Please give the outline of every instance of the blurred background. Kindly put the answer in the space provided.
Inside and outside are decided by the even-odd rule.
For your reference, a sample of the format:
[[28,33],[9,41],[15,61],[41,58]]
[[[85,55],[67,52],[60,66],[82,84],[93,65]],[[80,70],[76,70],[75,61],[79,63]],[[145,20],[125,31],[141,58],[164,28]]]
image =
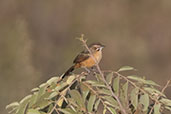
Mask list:
[[[0,109],[2,114],[7,114],[4,108],[8,104],[14,101],[18,101],[28,94],[29,94],[31,89],[41,84],[55,74],[60,75],[65,72],[70,65],[71,65],[74,58],[83,48],[80,42],[75,38],[80,36],[80,34],[84,33],[87,40],[88,38],[88,43],[96,42],[100,42],[106,45],[103,58],[100,65],[103,69],[112,69],[116,70],[122,66],[128,65],[136,68],[141,76],[146,76],[147,79],[151,79],[162,85],[164,85],[171,77],[171,0],[95,0],[89,1],[73,0],[29,0],[25,1],[21,0],[13,1],[15,0],[0,0],[0,89]],[[171,98],[171,88],[167,88],[166,93],[169,98]]]

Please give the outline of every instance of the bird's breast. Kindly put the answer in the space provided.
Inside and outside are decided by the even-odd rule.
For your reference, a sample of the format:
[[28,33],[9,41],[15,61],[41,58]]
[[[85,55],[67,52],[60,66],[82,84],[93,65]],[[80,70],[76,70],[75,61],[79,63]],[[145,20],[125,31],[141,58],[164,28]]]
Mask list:
[[[93,67],[96,63],[92,57],[90,56],[89,58],[84,61],[80,63],[82,67]],[[96,59],[97,63],[99,63],[102,57],[102,52],[101,51],[93,53],[94,58]]]

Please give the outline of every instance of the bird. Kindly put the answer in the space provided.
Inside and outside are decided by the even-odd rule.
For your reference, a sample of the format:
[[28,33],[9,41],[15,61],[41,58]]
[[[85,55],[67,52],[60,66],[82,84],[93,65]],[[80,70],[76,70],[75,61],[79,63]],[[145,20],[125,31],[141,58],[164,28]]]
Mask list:
[[[86,68],[91,68],[100,62],[102,58],[102,49],[106,46],[101,44],[101,43],[93,43],[89,45],[88,48],[90,49],[91,53],[90,55],[89,51],[88,50],[84,50],[78,54],[75,58],[73,62],[73,65],[66,71],[62,77],[62,79],[70,74],[74,69],[83,68],[88,69]],[[94,59],[91,55],[92,54],[94,57]]]

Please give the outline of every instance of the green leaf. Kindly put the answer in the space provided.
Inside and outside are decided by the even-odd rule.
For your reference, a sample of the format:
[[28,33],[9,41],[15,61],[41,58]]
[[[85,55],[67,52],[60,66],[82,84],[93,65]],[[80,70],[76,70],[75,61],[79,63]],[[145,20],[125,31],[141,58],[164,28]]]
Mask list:
[[124,66],[122,67],[117,71],[119,72],[124,71],[135,70],[133,67],[128,66]]
[[100,82],[92,80],[87,80],[89,81],[85,81],[88,83],[92,85],[92,86],[101,87],[106,87],[103,82]]
[[[116,108],[118,108],[118,104],[116,100],[112,97],[110,96],[103,96],[102,98],[107,101],[106,103],[112,106]],[[109,103],[107,103],[107,102],[108,102]]]
[[171,106],[171,100],[170,99],[163,98],[160,100],[164,105]]
[[32,96],[33,95],[29,95],[25,97],[20,101],[20,105],[19,108],[17,112],[17,114],[23,114],[26,110],[26,108],[29,104],[30,100]]
[[134,88],[131,92],[131,102],[135,109],[137,109],[138,103],[138,95],[139,89],[138,88]]
[[43,83],[38,87],[40,88],[47,87],[49,85],[47,83]]
[[36,103],[31,106],[38,109],[42,109],[51,104],[53,102],[50,100],[48,100],[48,98],[50,94],[51,93],[46,93],[40,97],[36,102]]
[[57,104],[60,108],[61,107],[64,101],[64,98],[62,97],[60,97],[57,102]]
[[100,103],[100,99],[98,99],[95,104],[94,109],[96,112]]
[[161,114],[160,111],[161,104],[159,102],[157,105],[157,102],[154,106],[154,114]]
[[107,109],[105,108],[107,107],[104,107],[103,114],[106,114]]
[[119,84],[120,80],[119,76],[115,78],[113,82],[113,87],[114,91],[118,97],[119,93]]
[[169,110],[170,111],[171,111],[171,107],[167,106],[165,106],[165,109]]
[[82,92],[81,90],[84,101],[85,102],[88,94],[89,94],[90,91],[87,86],[86,87],[83,83],[79,84],[81,85],[81,88]]
[[18,102],[14,102],[6,106],[6,109],[17,107],[19,106],[19,103]]
[[67,84],[71,84],[72,82],[76,77],[75,75],[70,75],[72,76],[69,76],[66,82]]
[[52,99],[53,98],[59,94],[59,92],[55,91],[53,92],[49,95],[48,99]]
[[53,104],[50,104],[48,108],[48,112],[46,113],[50,114],[48,113],[51,112],[54,106]]
[[77,103],[81,108],[85,108],[84,103],[84,101],[80,94],[77,90],[71,90],[70,93],[71,96]]
[[56,90],[57,92],[63,89],[67,86],[69,85],[65,82],[64,82],[62,83],[55,88],[55,92]]
[[34,93],[33,93],[32,97],[30,99],[29,107],[33,107],[31,106],[37,102],[38,93],[36,92]]
[[111,95],[111,93],[108,89],[102,88],[101,88],[97,90],[99,94],[110,95]]
[[114,109],[111,107],[107,107],[109,111],[113,114],[117,114],[115,110],[116,109]]
[[31,92],[35,92],[39,91],[39,88],[37,86],[35,89],[34,87],[31,91]]
[[91,95],[88,102],[87,109],[88,107],[88,112],[91,112],[93,109],[94,104],[96,99],[96,95]]
[[65,114],[76,114],[76,112],[69,108],[61,109],[60,107],[58,110],[64,113]]
[[40,87],[38,92],[37,99],[38,101],[42,95],[46,93],[46,90],[48,86],[48,84],[44,83],[39,86]]
[[140,104],[144,105],[143,106],[143,109],[141,110],[146,111],[147,111],[149,104],[149,95],[145,93],[145,94],[140,96]]
[[127,76],[128,79],[130,79],[140,82],[144,84],[156,86],[160,86],[154,82],[150,80],[146,80],[140,77],[136,76]]
[[166,97],[163,93],[158,90],[154,88],[147,87],[143,87],[144,90],[148,92],[152,95],[154,95],[158,94],[158,95]]
[[25,97],[20,101],[20,104],[27,103],[29,102],[31,97],[33,96],[31,95],[29,95]]
[[54,77],[50,78],[47,82],[47,84],[51,85],[53,82],[56,83],[57,83],[57,82],[59,78],[60,77]]
[[40,111],[39,110],[40,114],[47,114],[47,113]]
[[111,84],[113,76],[113,72],[109,73],[106,77],[106,80],[108,84]]
[[160,85],[151,80],[145,80],[145,82],[144,83],[148,85],[159,86],[160,86]]
[[29,109],[27,113],[28,114],[41,114],[38,110],[34,109]]
[[144,83],[146,81],[142,78],[137,76],[127,76],[128,79],[130,79],[138,81]]
[[128,99],[128,81],[123,85],[123,89],[125,101],[129,100]]

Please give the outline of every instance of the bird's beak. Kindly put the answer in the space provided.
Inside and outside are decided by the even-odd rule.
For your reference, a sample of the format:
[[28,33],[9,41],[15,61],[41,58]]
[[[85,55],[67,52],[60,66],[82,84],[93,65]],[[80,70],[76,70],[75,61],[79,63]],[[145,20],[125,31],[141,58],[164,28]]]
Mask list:
[[106,45],[101,45],[102,48],[106,47],[104,46]]

